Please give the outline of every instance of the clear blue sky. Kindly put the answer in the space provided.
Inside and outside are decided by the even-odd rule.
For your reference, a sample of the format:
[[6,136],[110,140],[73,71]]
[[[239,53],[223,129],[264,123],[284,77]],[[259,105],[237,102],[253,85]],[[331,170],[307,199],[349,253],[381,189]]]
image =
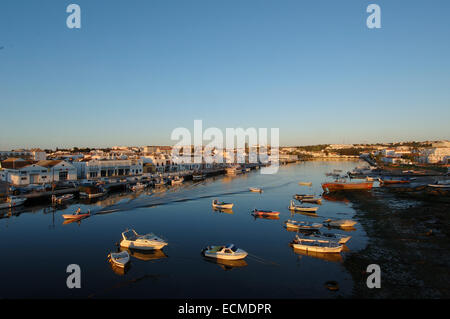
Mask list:
[[[175,127],[192,128],[194,119],[203,119],[205,127],[280,127],[281,145],[297,145],[328,143],[351,143],[405,140],[450,139],[450,1],[387,1],[215,0],[153,0],[131,1],[53,0],[39,1],[1,0],[0,8],[0,149],[27,147],[55,147],[171,144],[170,135]],[[366,6],[371,3],[378,3],[382,10],[382,28],[377,30],[366,28]],[[66,28],[66,6],[71,3],[80,4],[82,12],[82,28],[77,30]]]

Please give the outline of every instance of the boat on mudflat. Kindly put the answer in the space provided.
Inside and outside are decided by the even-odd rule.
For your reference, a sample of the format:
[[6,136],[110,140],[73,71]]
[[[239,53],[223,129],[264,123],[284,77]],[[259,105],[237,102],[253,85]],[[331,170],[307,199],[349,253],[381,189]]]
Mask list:
[[269,210],[262,210],[254,209],[252,212],[253,215],[256,216],[278,216],[280,213],[281,212]]
[[326,192],[343,191],[364,190],[368,190],[372,189],[373,185],[373,182],[328,182],[322,184],[322,189]]
[[358,223],[355,221],[346,219],[340,220],[334,220],[328,219],[324,221],[324,225],[331,227],[347,228],[352,227]]

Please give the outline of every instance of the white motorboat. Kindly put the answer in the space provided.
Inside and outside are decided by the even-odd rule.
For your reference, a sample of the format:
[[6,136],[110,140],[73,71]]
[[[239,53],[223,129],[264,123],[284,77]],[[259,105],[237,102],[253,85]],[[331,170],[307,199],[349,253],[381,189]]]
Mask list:
[[292,201],[291,199],[290,204],[288,207],[289,210],[305,212],[315,212],[317,211],[319,207],[309,207],[298,205],[295,204],[293,200]]
[[120,251],[122,252],[117,252],[115,253],[111,252],[108,256],[109,261],[115,266],[122,268],[126,268],[125,267],[130,261],[130,256],[128,252],[126,251]]
[[291,243],[292,247],[295,249],[303,250],[308,252],[327,253],[340,253],[343,249],[343,245],[338,243],[339,242],[331,241],[326,242],[319,240],[303,239],[298,236],[297,235]]
[[235,260],[244,259],[248,254],[247,252],[239,248],[238,248],[233,244],[227,244],[229,245],[208,246],[202,250],[202,254],[206,257],[220,259],[231,260]]
[[314,223],[302,221],[291,220],[287,220],[284,225],[288,228],[294,228],[300,230],[306,230],[311,231],[311,230],[315,231],[322,227],[322,224],[318,223]]
[[310,233],[306,234],[301,234],[299,237],[305,240],[316,240],[326,242],[332,241],[337,242],[341,244],[345,244],[347,242],[351,239],[351,236],[346,236],[341,234],[327,233]]
[[252,192],[260,192],[261,194],[262,190],[261,188],[251,187],[248,189]]
[[122,239],[120,243],[121,247],[134,249],[149,250],[161,249],[168,244],[168,243],[159,237],[152,233],[147,234],[145,235],[141,235],[137,234],[135,230],[131,229],[132,230],[127,230],[122,233]]
[[224,209],[230,209],[232,208],[234,204],[232,203],[219,202],[217,199],[212,201],[212,206],[213,208]]
[[326,226],[344,228],[352,227],[357,223],[356,221],[343,219],[344,220],[334,220],[328,219],[324,221],[324,223]]
[[0,209],[7,208],[11,208],[22,205],[22,204],[28,199],[24,197],[12,196],[8,196],[4,202],[0,202]]

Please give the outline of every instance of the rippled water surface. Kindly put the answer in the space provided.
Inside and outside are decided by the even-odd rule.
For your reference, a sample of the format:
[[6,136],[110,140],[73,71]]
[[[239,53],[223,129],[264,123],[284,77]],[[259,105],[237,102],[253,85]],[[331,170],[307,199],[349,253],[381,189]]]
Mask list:
[[[341,264],[347,252],[337,256],[310,256],[294,250],[288,245],[296,233],[285,230],[282,223],[288,218],[320,222],[327,218],[350,219],[354,213],[352,206],[344,201],[324,200],[315,217],[296,213],[293,217],[287,208],[294,193],[322,194],[320,183],[326,180],[325,173],[336,169],[349,170],[362,163],[346,161],[313,161],[283,166],[276,175],[263,175],[256,171],[235,177],[220,176],[197,183],[187,182],[183,186],[160,191],[153,190],[136,194],[113,194],[106,199],[91,203],[76,203],[56,211],[49,208],[26,208],[19,212],[0,212],[0,239],[2,251],[0,298],[90,297],[101,298],[238,298],[330,298],[350,295],[352,287],[351,276]],[[140,233],[152,232],[165,238],[169,243],[163,250],[149,254],[134,254],[128,271],[124,274],[115,273],[107,261],[107,254],[116,249],[122,233],[128,226]],[[243,263],[223,265],[204,259],[199,253],[205,245],[232,243],[250,253]],[[66,267],[70,264],[77,264],[81,267],[82,289],[68,289],[66,285]],[[63,224],[62,214],[74,212],[79,205],[83,210],[90,209],[93,215],[79,223]],[[365,248],[366,236],[358,223],[354,231],[348,232],[353,238],[346,245],[352,251]],[[255,218],[249,214],[253,208],[277,210],[281,212],[279,220]],[[215,198],[235,204],[232,212],[220,212],[212,210],[211,201]],[[328,279],[338,281],[341,289],[332,293],[323,286]],[[263,187],[263,194],[249,192],[248,187]],[[312,181],[313,187],[299,186],[299,181]],[[344,233],[341,229],[333,232]]]

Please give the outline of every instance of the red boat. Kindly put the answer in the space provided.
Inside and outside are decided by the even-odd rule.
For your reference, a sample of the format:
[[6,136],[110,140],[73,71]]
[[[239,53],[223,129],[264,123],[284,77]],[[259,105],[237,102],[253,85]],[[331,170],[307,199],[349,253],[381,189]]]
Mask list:
[[256,216],[270,216],[272,217],[277,216],[281,213],[280,212],[268,210],[260,210],[254,209],[253,211],[253,215]]
[[372,188],[373,186],[373,182],[350,183],[334,182],[330,182],[328,183],[324,183],[323,182],[322,187],[325,192],[341,191],[354,190],[368,190]]

